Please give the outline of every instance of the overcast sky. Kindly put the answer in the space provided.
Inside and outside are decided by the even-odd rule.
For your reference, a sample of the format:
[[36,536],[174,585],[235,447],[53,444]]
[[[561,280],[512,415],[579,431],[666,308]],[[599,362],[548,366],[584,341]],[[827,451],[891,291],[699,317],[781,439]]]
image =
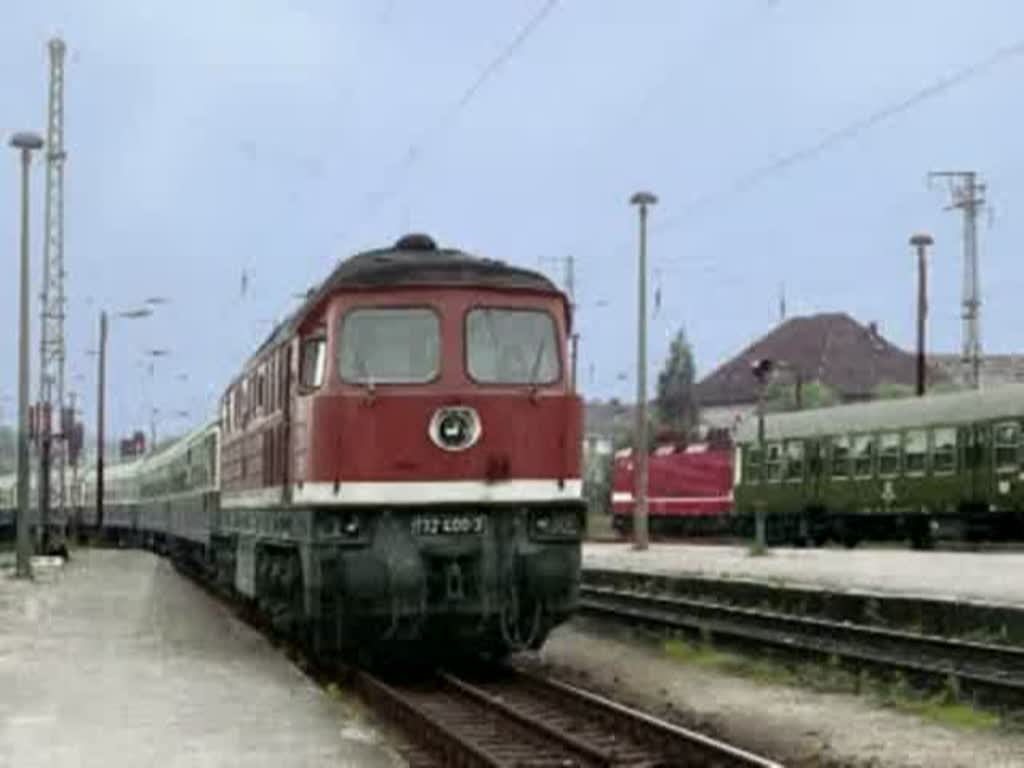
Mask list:
[[[591,396],[632,396],[635,353],[635,215],[626,202],[637,188],[650,188],[662,199],[652,213],[652,290],[660,284],[662,300],[651,330],[652,371],[659,366],[671,332],[685,325],[703,374],[777,323],[779,284],[785,284],[790,315],[844,310],[908,349],[913,345],[915,273],[907,238],[918,228],[934,233],[929,331],[933,351],[959,350],[960,219],[943,209],[948,194],[924,183],[929,169],[976,168],[987,183],[994,216],[981,227],[984,350],[1021,352],[1019,310],[1024,278],[1019,249],[1024,201],[1021,89],[1024,55],[1008,56],[957,84],[800,162],[737,189],[736,180],[1024,40],[1024,6],[1011,0],[847,0],[675,0],[632,2],[561,0],[461,107],[462,96],[546,3],[388,0],[177,0],[173,2],[41,0],[7,7],[0,31],[0,131],[45,127],[47,39],[57,32],[67,40],[66,232],[68,375],[92,418],[97,310],[129,310],[153,295],[172,299],[149,319],[114,322],[110,343],[111,420],[119,433],[146,421],[149,404],[203,418],[243,359],[300,292],[323,277],[337,259],[362,248],[389,243],[406,230],[426,230],[444,244],[561,274],[555,259],[572,253],[577,263],[582,388]],[[16,391],[16,159],[11,152],[0,166],[0,314],[0,418],[11,421]],[[44,175],[41,163],[34,172],[34,293],[38,293]],[[173,350],[149,381],[141,353],[151,347]],[[161,429],[179,431],[188,420],[164,421]]]

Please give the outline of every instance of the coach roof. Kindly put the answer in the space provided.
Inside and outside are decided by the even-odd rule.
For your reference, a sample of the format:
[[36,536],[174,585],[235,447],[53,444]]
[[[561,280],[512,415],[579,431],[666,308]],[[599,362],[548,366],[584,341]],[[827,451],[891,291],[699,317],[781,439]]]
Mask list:
[[[873,432],[947,425],[954,425],[995,420],[1002,418],[1013,419],[1024,417],[1024,385],[1017,384],[981,391],[972,391],[923,397],[886,400],[793,412],[769,414],[765,415],[765,438],[769,440],[811,437],[861,432]],[[757,418],[750,418],[741,425],[736,436],[737,442],[754,442],[757,438]]]

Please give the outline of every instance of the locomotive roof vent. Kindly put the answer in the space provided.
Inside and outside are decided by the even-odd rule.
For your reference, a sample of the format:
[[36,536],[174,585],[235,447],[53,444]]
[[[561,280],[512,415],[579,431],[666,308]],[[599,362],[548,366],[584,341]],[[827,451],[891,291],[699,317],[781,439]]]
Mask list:
[[413,233],[402,236],[394,245],[396,250],[417,251],[431,251],[438,250],[435,241],[428,235],[420,233]]

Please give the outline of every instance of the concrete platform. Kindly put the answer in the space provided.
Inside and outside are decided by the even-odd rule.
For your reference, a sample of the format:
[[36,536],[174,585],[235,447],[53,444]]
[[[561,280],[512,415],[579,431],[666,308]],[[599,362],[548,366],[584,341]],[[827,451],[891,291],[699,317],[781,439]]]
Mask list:
[[796,549],[776,548],[761,556],[752,556],[746,547],[709,545],[653,544],[644,552],[633,551],[628,543],[589,543],[584,546],[583,568],[596,568],[666,575],[694,575],[719,578],[748,579],[778,584],[938,599],[951,599],[1024,608],[1024,553],[972,553],[895,550]]
[[229,766],[390,766],[403,764],[350,700],[328,697],[255,631],[235,619],[229,611],[182,577],[165,561],[145,552],[78,550],[67,567],[40,566],[34,583],[13,581],[7,568],[0,575],[0,766],[63,768],[175,766],[198,768]]

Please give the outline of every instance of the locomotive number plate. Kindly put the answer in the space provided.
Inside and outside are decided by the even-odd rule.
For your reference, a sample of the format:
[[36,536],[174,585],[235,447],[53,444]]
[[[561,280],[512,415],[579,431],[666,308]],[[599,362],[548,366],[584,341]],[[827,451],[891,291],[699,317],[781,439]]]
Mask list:
[[485,529],[486,515],[467,515],[419,515],[414,517],[412,521],[412,531],[414,535],[450,535],[481,534]]

